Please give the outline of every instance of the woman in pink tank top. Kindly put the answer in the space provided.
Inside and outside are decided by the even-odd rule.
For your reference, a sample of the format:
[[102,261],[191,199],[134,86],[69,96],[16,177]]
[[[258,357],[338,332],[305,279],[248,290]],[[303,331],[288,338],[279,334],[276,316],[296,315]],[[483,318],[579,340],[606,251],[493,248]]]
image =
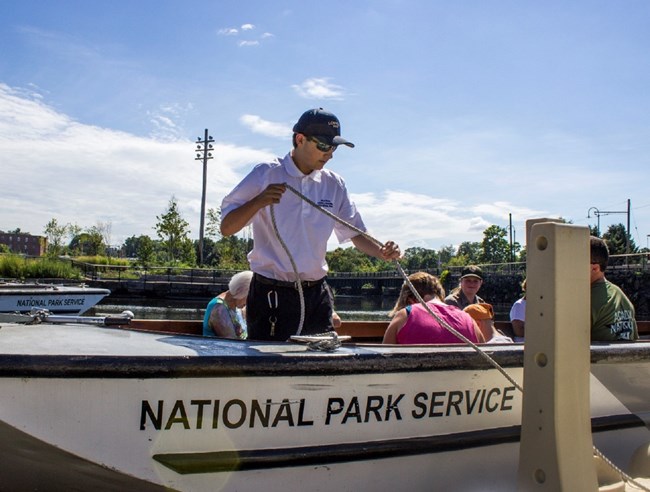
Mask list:
[[474,343],[483,343],[485,339],[471,316],[458,308],[444,303],[445,292],[437,277],[425,272],[417,272],[409,276],[409,280],[426,303],[429,308],[436,316],[432,316],[423,305],[418,302],[406,283],[402,286],[402,290],[395,306],[391,312],[393,317],[384,336],[383,343],[392,344],[435,344],[464,343],[461,339],[442,325],[447,324]]

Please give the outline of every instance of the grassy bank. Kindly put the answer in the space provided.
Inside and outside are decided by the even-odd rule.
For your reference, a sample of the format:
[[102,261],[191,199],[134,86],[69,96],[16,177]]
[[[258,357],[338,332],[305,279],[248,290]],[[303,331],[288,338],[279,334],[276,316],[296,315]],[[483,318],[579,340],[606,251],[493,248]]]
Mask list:
[[68,262],[64,262],[58,259],[52,258],[26,258],[21,256],[9,254],[0,255],[0,277],[8,279],[20,279],[18,280],[45,278],[56,278],[77,280],[82,278],[82,271],[74,267]]

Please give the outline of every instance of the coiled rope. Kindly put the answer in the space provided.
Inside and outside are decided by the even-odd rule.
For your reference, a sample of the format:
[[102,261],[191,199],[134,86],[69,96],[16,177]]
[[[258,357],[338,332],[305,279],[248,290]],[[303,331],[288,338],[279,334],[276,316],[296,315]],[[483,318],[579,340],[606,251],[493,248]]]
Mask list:
[[[455,329],[433,311],[422,298],[413,285],[397,259],[392,262],[417,300],[438,323],[458,338],[471,347],[483,358],[500,373],[517,389],[523,394],[523,387],[516,381],[488,354],[466,337]],[[349,228],[382,248],[383,244],[372,236],[325,209],[285,182],[284,184],[287,189],[312,206],[337,222]],[[297,335],[301,333],[304,323],[305,312],[304,299],[299,273],[292,255],[279,233],[275,219],[274,208],[272,203],[271,208],[271,215],[274,231],[279,241],[289,258],[294,271],[301,304],[301,315]],[[637,482],[605,456],[594,444],[591,449],[599,457],[628,483],[646,492],[650,492],[649,488]],[[326,346],[330,351],[329,344],[324,344],[322,348],[315,346],[309,348],[313,350],[323,350]],[[334,338],[339,345],[341,344]]]

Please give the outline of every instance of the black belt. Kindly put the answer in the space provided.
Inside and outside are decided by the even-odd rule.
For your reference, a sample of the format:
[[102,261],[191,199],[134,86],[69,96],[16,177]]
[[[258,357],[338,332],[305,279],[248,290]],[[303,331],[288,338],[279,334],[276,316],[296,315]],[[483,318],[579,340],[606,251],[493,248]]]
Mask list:
[[[285,287],[297,289],[296,282],[288,281],[284,281],[268,278],[259,274],[255,273],[254,275],[254,279],[261,284],[277,286],[278,287]],[[315,287],[320,285],[326,280],[326,276],[318,280],[305,280],[300,282],[303,288]]]

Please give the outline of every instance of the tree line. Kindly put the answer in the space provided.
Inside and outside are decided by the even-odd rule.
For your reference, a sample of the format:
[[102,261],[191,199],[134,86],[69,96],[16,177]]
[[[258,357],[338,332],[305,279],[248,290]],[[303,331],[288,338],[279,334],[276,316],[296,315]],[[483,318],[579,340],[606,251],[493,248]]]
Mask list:
[[[191,239],[189,225],[180,212],[176,198],[172,195],[165,210],[156,217],[155,238],[145,234],[127,238],[118,250],[111,250],[111,222],[100,222],[86,229],[70,224],[60,224],[54,217],[45,227],[44,232],[48,240],[48,255],[95,256],[117,256],[130,259],[146,268],[153,266],[199,267],[239,270],[248,269],[247,254],[252,248],[253,240],[249,229],[244,231],[244,239],[236,236],[222,237],[219,231],[221,216],[220,209],[207,209],[203,246],[203,265],[198,265],[199,251],[199,241]],[[509,242],[507,228],[496,225],[491,225],[483,231],[482,241],[465,241],[457,247],[451,245],[443,246],[439,250],[417,247],[407,248],[400,262],[405,270],[444,269],[451,266],[462,266],[470,264],[499,264],[526,261],[526,251],[518,242]],[[366,255],[351,247],[338,248],[327,253],[327,262],[332,272],[374,272],[394,269],[392,264]],[[639,249],[622,224],[614,224],[601,236],[607,241],[611,254],[625,254],[629,239],[631,253],[647,252],[647,248]],[[600,232],[595,227],[590,229],[592,235],[600,236]]]

